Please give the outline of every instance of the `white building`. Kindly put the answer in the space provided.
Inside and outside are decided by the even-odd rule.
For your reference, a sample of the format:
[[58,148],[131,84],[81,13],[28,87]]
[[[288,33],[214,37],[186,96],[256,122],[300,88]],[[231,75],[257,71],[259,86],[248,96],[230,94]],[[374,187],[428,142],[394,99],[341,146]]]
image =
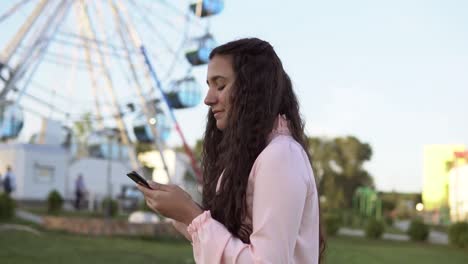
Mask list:
[[[73,200],[75,181],[80,173],[84,178],[84,182],[91,199],[99,200],[111,193],[114,198],[121,194],[123,189],[135,186],[134,182],[127,177],[126,173],[132,170],[129,162],[120,160],[110,160],[94,158],[85,158],[73,160],[68,150],[58,145],[18,144],[0,144],[0,174],[4,175],[7,166],[11,166],[16,179],[16,189],[12,196],[18,200],[45,200],[49,192],[55,189],[66,199]],[[189,165],[188,158],[185,154],[175,152],[171,150],[167,150],[163,153],[171,175],[171,182],[180,185],[196,197],[196,188],[193,180],[186,181],[186,173]],[[149,167],[156,168],[153,173],[153,179],[160,182],[164,180],[165,173],[161,164],[161,160],[158,152],[151,152],[141,156],[142,162]]]

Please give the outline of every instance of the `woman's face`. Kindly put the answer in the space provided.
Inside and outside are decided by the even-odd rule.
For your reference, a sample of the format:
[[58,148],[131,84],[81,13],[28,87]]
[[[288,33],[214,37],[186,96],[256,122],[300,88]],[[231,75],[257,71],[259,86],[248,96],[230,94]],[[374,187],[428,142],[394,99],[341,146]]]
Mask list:
[[223,130],[227,127],[227,123],[230,107],[230,92],[235,80],[235,74],[232,65],[232,57],[225,55],[215,55],[210,61],[208,65],[207,77],[208,91],[204,100],[204,104],[208,105],[213,113],[216,120],[216,125],[219,130]]

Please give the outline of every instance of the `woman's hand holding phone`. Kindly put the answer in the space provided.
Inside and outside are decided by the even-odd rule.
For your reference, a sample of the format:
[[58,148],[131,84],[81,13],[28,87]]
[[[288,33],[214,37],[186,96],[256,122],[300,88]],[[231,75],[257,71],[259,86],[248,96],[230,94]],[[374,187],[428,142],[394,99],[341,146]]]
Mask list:
[[136,172],[134,171],[130,171],[132,172],[127,173],[127,176],[131,179],[136,183],[140,185],[145,186],[147,188],[151,189],[151,188],[146,180],[140,175]]
[[144,194],[147,205],[153,210],[161,214],[166,217],[173,219],[186,225],[190,224],[194,218],[204,212],[193,200],[190,195],[178,186],[176,185],[170,185],[160,184],[152,181],[148,181],[149,188],[145,187],[140,184],[136,187]]

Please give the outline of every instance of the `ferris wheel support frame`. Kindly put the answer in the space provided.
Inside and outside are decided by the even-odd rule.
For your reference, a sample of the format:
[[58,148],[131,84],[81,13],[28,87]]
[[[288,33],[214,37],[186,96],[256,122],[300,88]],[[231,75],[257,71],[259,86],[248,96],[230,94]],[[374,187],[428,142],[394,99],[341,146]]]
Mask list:
[[[143,90],[142,85],[138,77],[134,63],[133,63],[129,48],[127,44],[123,30],[130,31],[127,27],[123,28],[121,14],[116,6],[114,1],[109,0],[114,17],[116,25],[118,25],[118,33],[126,54],[127,56],[127,61],[130,68],[132,78],[135,83],[135,87],[142,107],[143,112],[146,118],[146,122],[148,123],[152,116],[156,116],[156,111],[155,107],[148,107],[147,103],[143,95]],[[169,181],[171,182],[171,175],[168,168],[166,160],[164,156],[163,149],[159,141],[158,132],[154,124],[149,124],[150,129],[153,137],[153,143],[160,155],[163,167],[167,175]],[[132,44],[135,45],[135,41],[132,37],[131,40]],[[130,21],[127,22],[130,23]]]
[[[133,170],[138,170],[140,166],[136,157],[135,151],[133,145],[132,147],[130,141],[126,127],[122,119],[117,98],[114,89],[113,83],[107,64],[105,57],[102,52],[100,45],[97,45],[98,59],[99,63],[103,69],[103,73],[105,81],[105,85],[104,86],[109,94],[110,94],[112,107],[115,109],[115,117],[120,136],[124,145],[129,147],[129,156]],[[96,34],[94,29],[91,25],[91,20],[88,8],[84,0],[81,0],[82,6],[84,10],[85,17],[85,21],[88,25],[91,30],[91,37],[96,40]]]
[[[85,57],[87,68],[91,81],[93,95],[96,111],[97,123],[100,130],[104,129],[101,107],[98,98],[98,91],[97,93],[98,88],[97,79],[94,68],[93,64],[91,61],[91,57],[90,44],[89,38],[83,38],[82,40],[84,45]],[[88,37],[91,35],[90,23],[86,23],[86,27],[81,24],[83,23],[79,23],[80,34],[83,33]],[[75,9],[79,21],[86,20],[84,12],[84,8],[80,10],[80,6],[77,4]]]

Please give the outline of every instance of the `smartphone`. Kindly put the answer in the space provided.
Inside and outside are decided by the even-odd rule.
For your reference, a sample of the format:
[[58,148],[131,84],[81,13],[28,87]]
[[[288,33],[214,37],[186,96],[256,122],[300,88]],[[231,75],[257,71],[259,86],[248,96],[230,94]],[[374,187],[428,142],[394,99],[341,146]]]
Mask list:
[[138,184],[145,186],[147,188],[152,189],[149,185],[147,181],[140,175],[136,172],[134,171],[130,171],[132,172],[127,173],[127,176],[132,179],[132,180]]

